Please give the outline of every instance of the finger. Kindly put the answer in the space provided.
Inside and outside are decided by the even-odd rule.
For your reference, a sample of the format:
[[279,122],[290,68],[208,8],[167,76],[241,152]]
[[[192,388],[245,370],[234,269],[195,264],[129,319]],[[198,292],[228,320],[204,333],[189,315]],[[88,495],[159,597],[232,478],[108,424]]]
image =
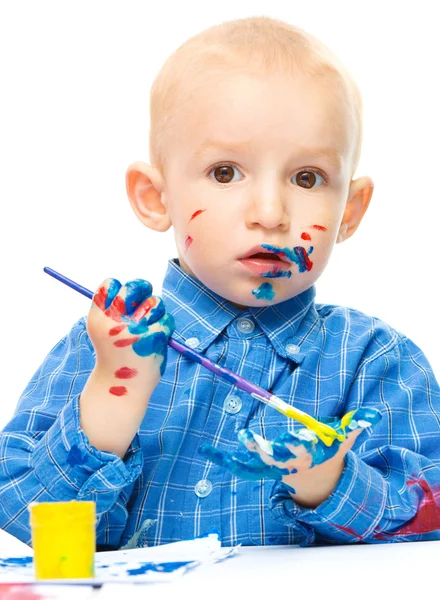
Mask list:
[[261,455],[261,453],[271,456],[273,456],[272,443],[261,436],[255,433],[248,429],[241,429],[238,434],[238,440],[251,452]]
[[273,471],[263,463],[257,457],[246,463],[238,459],[232,454],[219,450],[208,444],[206,444],[199,448],[199,453],[206,457],[208,460],[229,471],[236,476],[248,480],[253,480],[255,481],[267,476],[266,471],[271,472]]
[[129,281],[125,284],[126,290],[125,302],[126,306],[126,314],[129,315],[133,314],[136,310],[147,298],[151,297],[152,291],[152,287],[151,283],[143,279],[136,279]]
[[140,327],[144,326],[144,327],[156,322],[165,314],[165,305],[161,298],[156,296],[150,296],[144,300],[142,304],[135,310],[131,317],[134,322],[139,323]]
[[[382,419],[382,415],[378,410],[371,408],[365,407],[367,408],[360,408],[355,411],[351,414],[351,418],[345,427],[352,431],[357,430],[362,431],[368,427],[376,425]],[[342,419],[341,424],[344,424],[344,419],[347,415]]]
[[101,284],[98,288],[93,297],[93,303],[103,311],[105,312],[109,307],[118,293],[122,285],[117,279],[111,278],[106,278]]

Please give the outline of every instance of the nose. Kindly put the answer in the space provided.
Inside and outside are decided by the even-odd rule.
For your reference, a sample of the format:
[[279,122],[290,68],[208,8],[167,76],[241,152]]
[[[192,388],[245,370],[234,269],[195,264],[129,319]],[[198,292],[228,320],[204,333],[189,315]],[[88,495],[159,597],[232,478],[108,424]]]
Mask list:
[[290,220],[286,210],[286,206],[280,186],[275,183],[268,183],[256,185],[252,193],[247,213],[247,227],[252,228],[260,226],[266,229],[272,229],[279,228],[284,230],[288,229]]

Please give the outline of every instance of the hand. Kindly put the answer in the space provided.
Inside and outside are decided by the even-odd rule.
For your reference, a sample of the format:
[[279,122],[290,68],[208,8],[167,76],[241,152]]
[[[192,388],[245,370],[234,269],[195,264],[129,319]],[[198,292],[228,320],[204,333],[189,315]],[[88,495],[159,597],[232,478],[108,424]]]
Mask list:
[[131,387],[142,388],[147,384],[147,389],[151,390],[157,384],[165,369],[168,341],[175,327],[173,316],[165,312],[165,305],[159,297],[151,296],[152,288],[150,282],[140,279],[129,281],[123,286],[115,279],[105,279],[94,295],[87,322],[87,329],[96,352],[96,368],[107,381],[111,376],[115,381],[115,385],[109,388],[109,392],[115,395],[124,395],[128,392],[125,384],[130,380]]
[[344,456],[351,448],[357,438],[367,426],[374,425],[380,421],[381,415],[376,409],[361,408],[347,415],[331,426],[339,433],[345,434],[343,441],[335,440],[328,446],[310,429],[303,428],[294,433],[284,432],[272,442],[267,440],[247,429],[241,430],[237,437],[246,449],[233,453],[224,452],[206,444],[199,449],[200,453],[216,464],[225,468],[238,477],[249,480],[257,480],[265,478],[283,482],[289,488],[294,499],[305,506],[315,507],[325,500],[334,488],[343,470]]

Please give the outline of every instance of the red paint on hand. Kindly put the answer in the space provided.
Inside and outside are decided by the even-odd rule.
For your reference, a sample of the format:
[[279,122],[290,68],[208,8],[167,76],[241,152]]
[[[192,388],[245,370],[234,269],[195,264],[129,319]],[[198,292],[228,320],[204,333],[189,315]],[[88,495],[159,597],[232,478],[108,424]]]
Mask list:
[[127,388],[124,386],[114,386],[109,388],[109,392],[114,395],[117,396],[122,396],[127,394]]
[[117,347],[125,347],[131,345],[140,339],[140,336],[138,336],[128,339],[127,338],[115,341],[114,344]]
[[122,367],[115,372],[115,377],[118,378],[124,379],[128,379],[132,378],[136,376],[138,372],[136,369],[134,369],[127,367]]
[[109,330],[109,336],[113,336],[117,335],[123,330],[126,328],[126,324],[121,324]]
[[137,322],[138,322],[148,314],[152,308],[156,307],[158,303],[157,299],[151,296],[142,302],[142,303],[135,311],[132,316],[132,319]]

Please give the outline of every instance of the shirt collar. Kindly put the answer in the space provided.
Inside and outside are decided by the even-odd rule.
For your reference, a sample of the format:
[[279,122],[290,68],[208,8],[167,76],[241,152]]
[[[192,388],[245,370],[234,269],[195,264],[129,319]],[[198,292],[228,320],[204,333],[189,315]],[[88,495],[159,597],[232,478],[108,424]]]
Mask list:
[[200,281],[184,271],[180,266],[178,259],[170,259],[163,282],[162,295],[168,312],[173,315],[176,325],[173,337],[184,343],[191,338],[198,338],[197,350],[203,352],[237,316],[252,317],[265,333],[279,355],[300,364],[303,360],[307,350],[313,342],[319,330],[319,320],[314,301],[316,293],[314,285],[293,298],[277,304],[264,307],[251,307],[240,309],[208,288]]

